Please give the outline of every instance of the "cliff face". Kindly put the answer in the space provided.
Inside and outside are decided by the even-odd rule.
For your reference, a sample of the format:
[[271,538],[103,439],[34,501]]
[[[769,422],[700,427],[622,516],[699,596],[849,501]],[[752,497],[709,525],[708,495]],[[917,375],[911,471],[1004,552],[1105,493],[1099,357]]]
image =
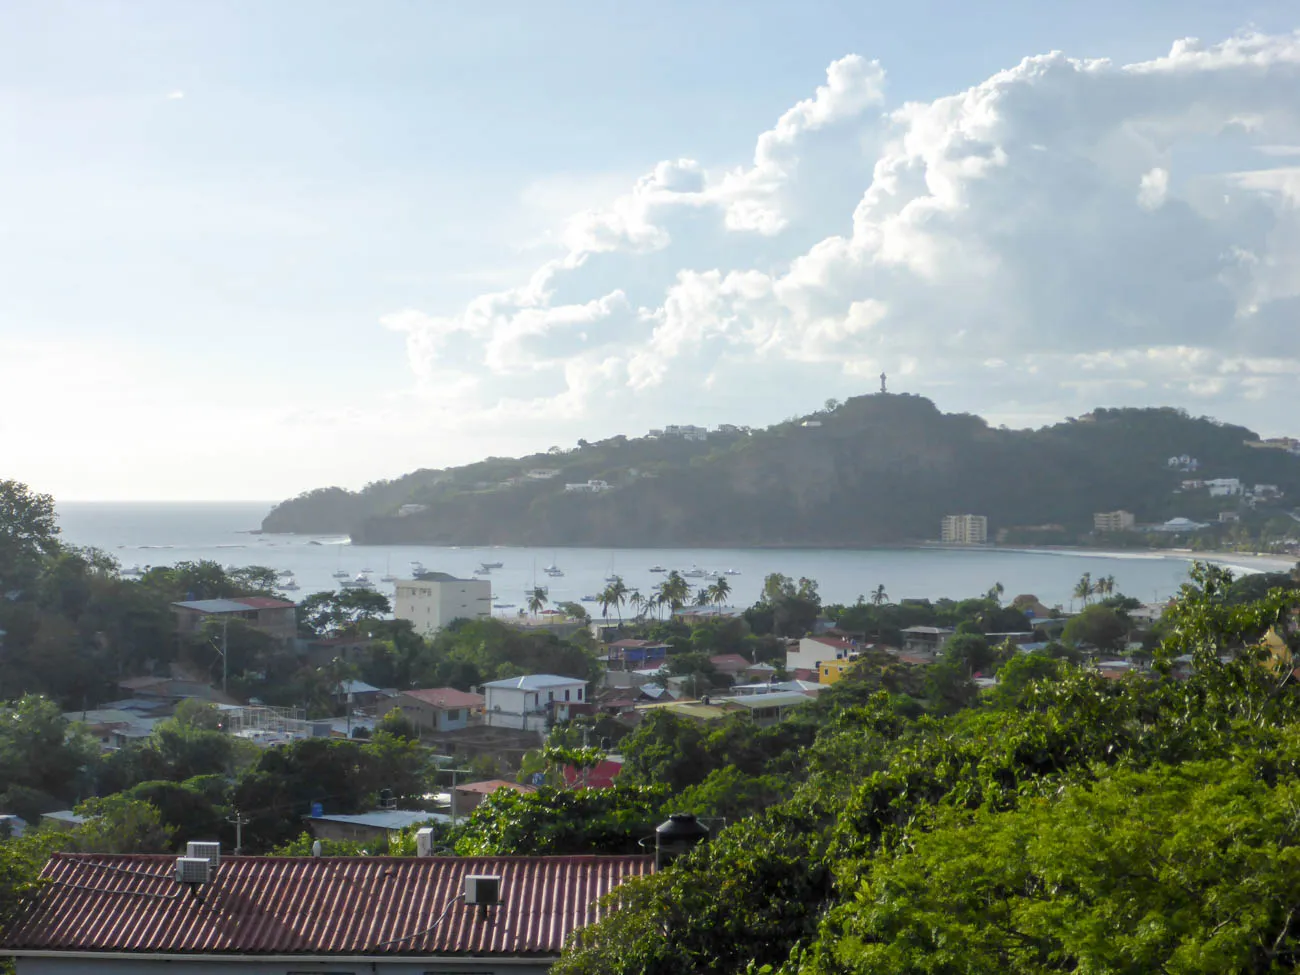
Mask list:
[[[423,471],[352,494],[332,488],[278,505],[262,526],[268,531],[350,532],[357,543],[500,544],[622,546],[687,545],[876,545],[934,537],[944,513],[986,513],[992,531],[999,527],[1051,523],[1086,531],[1093,512],[1124,507],[1151,521],[1177,514],[1177,484],[1188,475],[1168,468],[1167,458],[1185,453],[1201,461],[1200,475],[1276,484],[1294,495],[1300,492],[1300,458],[1243,446],[1252,432],[1167,410],[1098,411],[1087,418],[1033,431],[998,430],[974,416],[943,414],[922,397],[873,394],[809,418],[816,426],[792,422],[749,434],[710,437],[706,443],[617,438],[556,455],[491,460],[450,471]],[[606,480],[613,488],[599,494],[564,492],[564,482]],[[560,471],[549,480],[529,479],[524,473],[541,467]],[[424,505],[422,511],[398,515],[402,504]]]

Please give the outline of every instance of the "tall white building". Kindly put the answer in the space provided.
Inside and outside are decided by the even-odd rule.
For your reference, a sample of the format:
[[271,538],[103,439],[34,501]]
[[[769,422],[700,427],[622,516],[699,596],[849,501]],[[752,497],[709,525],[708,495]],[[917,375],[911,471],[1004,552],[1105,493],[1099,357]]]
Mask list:
[[432,634],[456,619],[474,619],[490,617],[492,600],[490,580],[462,579],[440,572],[433,572],[414,580],[399,580],[396,584],[394,615],[398,619],[411,621],[415,630],[422,634]]
[[983,544],[987,542],[987,517],[982,515],[962,514],[944,516],[941,529],[941,539],[943,543],[958,544]]

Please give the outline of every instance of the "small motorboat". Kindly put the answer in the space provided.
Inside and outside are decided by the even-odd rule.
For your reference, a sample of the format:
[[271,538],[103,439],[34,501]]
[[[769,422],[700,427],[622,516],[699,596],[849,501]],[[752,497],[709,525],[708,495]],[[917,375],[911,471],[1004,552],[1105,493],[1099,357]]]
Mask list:
[[594,595],[585,595],[581,597],[580,601],[586,603],[595,603],[599,601],[598,597]]
[[480,563],[481,567],[487,570],[498,569],[503,568],[503,563],[498,561],[499,562],[486,562]]
[[737,576],[741,574],[740,570],[732,568],[725,569],[724,575],[729,576]]
[[346,570],[339,569],[332,574],[333,578],[340,580],[345,580],[349,579],[350,575]]
[[657,564],[650,567],[649,572],[656,573],[663,573],[667,571],[663,566]]

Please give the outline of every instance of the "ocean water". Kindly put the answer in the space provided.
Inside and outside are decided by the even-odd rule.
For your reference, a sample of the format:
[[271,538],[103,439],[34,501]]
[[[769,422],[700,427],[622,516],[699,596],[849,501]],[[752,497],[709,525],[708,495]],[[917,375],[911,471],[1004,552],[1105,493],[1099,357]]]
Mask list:
[[[772,572],[817,580],[824,602],[851,602],[883,585],[890,598],[962,598],[984,594],[995,582],[1003,583],[1006,598],[1030,592],[1046,604],[1071,608],[1073,588],[1083,573],[1114,576],[1118,590],[1144,601],[1167,598],[1186,580],[1190,556],[1173,553],[1121,553],[925,548],[853,550],[797,549],[630,549],[395,546],[352,546],[344,536],[253,535],[272,502],[202,503],[66,503],[57,506],[64,541],[101,548],[116,557],[124,568],[207,559],[234,566],[259,565],[294,571],[301,588],[292,597],[338,587],[334,572],[370,570],[379,589],[391,595],[393,586],[379,581],[386,574],[409,578],[414,560],[430,570],[468,577],[483,561],[504,563],[490,573],[495,603],[523,605],[526,591],[536,583],[548,586],[552,603],[599,593],[608,574],[619,573],[629,587],[646,592],[664,576],[648,571],[654,565],[677,569],[736,570],[728,579],[732,588],[731,605],[747,606],[757,599],[765,575]],[[1246,558],[1232,560],[1240,571],[1256,571],[1268,564]],[[550,578],[542,570],[553,563],[562,569],[564,577]]]

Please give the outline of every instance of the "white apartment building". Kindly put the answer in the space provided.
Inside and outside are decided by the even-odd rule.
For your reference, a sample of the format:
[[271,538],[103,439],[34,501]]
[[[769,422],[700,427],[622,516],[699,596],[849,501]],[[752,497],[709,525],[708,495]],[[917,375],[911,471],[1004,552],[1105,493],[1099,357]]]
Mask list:
[[411,621],[416,632],[426,635],[432,634],[456,619],[486,618],[490,616],[492,599],[490,580],[462,579],[440,572],[433,572],[418,580],[399,580],[396,584],[394,607],[394,618]]
[[1135,525],[1135,517],[1133,513],[1122,510],[1110,512],[1094,513],[1094,531],[1101,533],[1108,533],[1128,531],[1133,529]]
[[486,683],[480,687],[485,697],[484,712],[485,723],[490,726],[527,730],[545,731],[553,720],[567,720],[569,716],[569,705],[586,703],[587,681],[576,678],[545,674],[502,679]]
[[1244,489],[1242,482],[1236,478],[1205,479],[1204,483],[1211,497],[1233,496],[1242,494]]
[[941,530],[941,542],[953,544],[983,544],[987,542],[987,517],[982,515],[968,514],[943,516]]

